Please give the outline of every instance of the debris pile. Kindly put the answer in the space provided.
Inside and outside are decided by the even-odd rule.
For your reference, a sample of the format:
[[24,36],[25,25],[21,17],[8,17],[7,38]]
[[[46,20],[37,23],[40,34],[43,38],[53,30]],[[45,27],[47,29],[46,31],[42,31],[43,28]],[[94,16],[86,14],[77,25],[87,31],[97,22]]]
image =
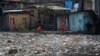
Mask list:
[[47,34],[31,33],[0,33],[0,56],[68,56],[72,55],[73,56],[79,56],[81,55],[90,56],[88,55],[92,56],[90,55],[96,56],[100,56],[100,36],[98,35],[69,35],[65,34],[67,35],[57,34]]

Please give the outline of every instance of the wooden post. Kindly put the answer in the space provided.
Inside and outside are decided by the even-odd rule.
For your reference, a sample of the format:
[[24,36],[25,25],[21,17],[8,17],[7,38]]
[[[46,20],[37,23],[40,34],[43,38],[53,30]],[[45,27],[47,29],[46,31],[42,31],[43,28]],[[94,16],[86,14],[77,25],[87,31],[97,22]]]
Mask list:
[[80,6],[78,7],[80,7],[79,10],[82,11],[84,10],[84,0],[80,0],[79,3]]

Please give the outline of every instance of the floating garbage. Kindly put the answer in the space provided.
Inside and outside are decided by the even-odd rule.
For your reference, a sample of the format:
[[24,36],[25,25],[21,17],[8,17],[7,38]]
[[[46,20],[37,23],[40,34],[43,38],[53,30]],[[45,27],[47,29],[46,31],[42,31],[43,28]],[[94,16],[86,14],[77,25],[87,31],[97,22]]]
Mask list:
[[9,56],[13,55],[18,56],[65,56],[63,55],[67,56],[71,56],[72,55],[76,56],[80,55],[79,56],[83,55],[87,56],[89,55],[100,56],[100,36],[98,35],[69,35],[53,34],[46,34],[30,33],[8,33],[4,32],[6,33],[0,33],[0,56]]

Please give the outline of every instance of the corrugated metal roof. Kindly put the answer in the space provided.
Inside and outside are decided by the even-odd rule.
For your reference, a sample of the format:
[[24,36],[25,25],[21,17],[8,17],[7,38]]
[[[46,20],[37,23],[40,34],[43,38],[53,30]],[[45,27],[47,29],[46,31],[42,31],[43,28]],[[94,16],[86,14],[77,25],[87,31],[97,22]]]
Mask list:
[[[47,6],[47,8],[55,10],[72,10],[70,9],[59,6]],[[41,7],[43,8],[45,6],[41,5],[33,5],[38,8]]]
[[22,12],[27,10],[4,10],[3,13],[15,12]]

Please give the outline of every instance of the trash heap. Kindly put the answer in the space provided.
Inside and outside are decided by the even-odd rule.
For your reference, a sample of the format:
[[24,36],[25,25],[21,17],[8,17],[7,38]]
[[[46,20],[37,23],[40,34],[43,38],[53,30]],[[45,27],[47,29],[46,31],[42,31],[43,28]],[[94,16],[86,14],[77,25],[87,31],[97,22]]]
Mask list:
[[79,35],[81,34],[77,35],[69,35],[65,34],[67,35],[57,34],[47,34],[31,33],[14,33],[2,32],[4,33],[0,33],[0,56],[100,56],[100,35]]

